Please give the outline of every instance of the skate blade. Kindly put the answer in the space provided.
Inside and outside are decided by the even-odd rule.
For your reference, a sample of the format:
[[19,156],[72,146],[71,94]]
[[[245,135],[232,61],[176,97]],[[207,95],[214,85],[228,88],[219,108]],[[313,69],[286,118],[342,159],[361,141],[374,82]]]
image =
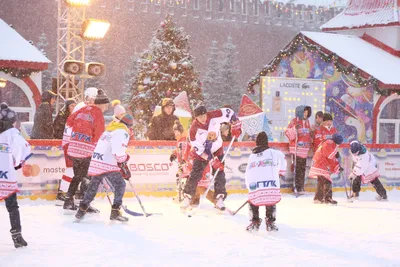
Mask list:
[[63,214],[66,215],[75,215],[77,211],[78,210],[75,210],[63,209]]
[[63,206],[64,205],[64,201],[58,200],[56,200],[55,206]]

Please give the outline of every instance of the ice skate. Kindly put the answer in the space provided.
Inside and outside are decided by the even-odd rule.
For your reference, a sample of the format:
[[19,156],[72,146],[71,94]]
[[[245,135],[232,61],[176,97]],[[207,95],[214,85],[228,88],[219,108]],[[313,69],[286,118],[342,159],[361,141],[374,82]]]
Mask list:
[[90,205],[89,206],[86,212],[89,214],[94,214],[101,213],[99,212],[101,211],[96,208]]
[[217,196],[217,200],[215,204],[215,208],[219,210],[223,211],[225,210],[225,206],[223,198],[223,195],[221,194]]
[[66,193],[62,192],[63,191],[58,191],[56,198],[56,202],[55,205],[58,206],[63,206],[66,199]]
[[270,222],[266,221],[266,230],[269,232],[273,231],[277,231],[279,230],[275,223],[274,222]]
[[358,200],[359,198],[359,192],[353,192],[351,196],[350,195],[350,199],[354,200]]
[[335,200],[331,199],[327,199],[323,202],[326,204],[335,205],[337,205],[338,202]]
[[86,214],[88,209],[88,205],[83,204],[81,203],[77,212],[75,216],[76,220],[76,222],[78,222],[84,219],[85,214]]
[[315,199],[313,201],[314,204],[324,204],[324,201],[323,200]]
[[383,196],[377,195],[376,198],[377,201],[383,202],[388,201],[387,195]]
[[119,205],[112,205],[111,215],[110,216],[110,220],[120,221],[121,222],[125,222],[129,221],[129,218],[122,215],[122,212],[120,210],[121,206]]
[[181,211],[184,212],[185,212],[191,209],[191,199],[190,195],[186,194],[184,194],[184,198],[180,207]]
[[15,248],[18,248],[23,247],[28,245],[26,241],[23,238],[21,234],[21,232],[18,232],[14,230],[11,231],[12,237],[12,239],[14,243]]
[[75,205],[74,198],[72,195],[71,197],[67,197],[65,201],[64,202],[63,208],[64,210],[64,214],[72,214],[72,212],[77,210],[79,208]]
[[251,222],[251,224],[247,226],[246,231],[252,232],[254,231],[258,231],[262,221],[261,219],[253,219]]

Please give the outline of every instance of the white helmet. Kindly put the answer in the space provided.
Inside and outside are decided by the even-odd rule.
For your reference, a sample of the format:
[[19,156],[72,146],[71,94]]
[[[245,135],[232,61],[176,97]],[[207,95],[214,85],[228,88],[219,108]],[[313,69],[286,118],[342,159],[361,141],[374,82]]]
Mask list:
[[87,88],[84,92],[85,99],[86,98],[90,98],[95,99],[98,93],[98,89],[94,87],[91,87]]

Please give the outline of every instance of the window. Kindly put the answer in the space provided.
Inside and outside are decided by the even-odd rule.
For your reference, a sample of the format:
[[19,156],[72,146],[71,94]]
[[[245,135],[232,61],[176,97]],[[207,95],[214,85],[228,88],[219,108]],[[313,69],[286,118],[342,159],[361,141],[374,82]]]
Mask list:
[[242,0],[241,2],[242,6],[242,14],[246,15],[247,13],[247,5],[246,0]]
[[254,12],[253,11],[254,16],[259,16],[259,0],[255,0],[253,4]]
[[224,10],[224,0],[219,0],[219,6],[218,10],[219,12],[223,12]]
[[379,116],[378,121],[378,137],[377,139],[378,143],[383,143],[400,144],[400,97],[395,94],[386,99],[382,105],[381,110],[382,110]]
[[199,8],[199,0],[193,0],[193,9],[195,10],[199,10],[200,6]]
[[206,11],[212,11],[212,0],[206,0]]
[[229,8],[230,12],[234,13],[235,11],[235,1],[234,0],[230,0],[229,3]]

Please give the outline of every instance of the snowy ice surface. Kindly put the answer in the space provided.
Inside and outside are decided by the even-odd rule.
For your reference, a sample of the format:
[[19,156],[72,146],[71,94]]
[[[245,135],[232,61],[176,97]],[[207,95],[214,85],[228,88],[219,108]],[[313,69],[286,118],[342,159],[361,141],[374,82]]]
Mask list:
[[[162,212],[164,216],[142,217],[130,217],[130,221],[125,224],[109,221],[110,208],[106,199],[97,199],[93,204],[102,211],[98,215],[88,215],[81,223],[73,223],[73,216],[64,215],[61,208],[54,205],[54,201],[37,201],[19,200],[23,226],[23,235],[29,244],[27,248],[15,249],[8,231],[9,224],[5,207],[0,208],[0,266],[75,266],[220,266],[400,266],[400,191],[388,191],[389,202],[376,202],[374,192],[362,192],[359,202],[349,203],[345,200],[344,193],[334,192],[334,198],[339,201],[338,206],[313,204],[311,195],[296,199],[291,195],[284,195],[283,199],[277,206],[277,224],[280,232],[266,233],[264,224],[257,234],[246,233],[245,229],[249,222],[247,207],[243,208],[236,216],[218,215],[209,203],[205,203],[200,211],[190,219],[180,212],[178,205],[168,198],[141,197],[147,212]],[[226,205],[234,210],[246,200],[246,195],[231,195],[226,201]],[[125,202],[131,210],[141,211],[135,199],[130,198]],[[265,214],[264,208],[260,208],[260,215]]]

